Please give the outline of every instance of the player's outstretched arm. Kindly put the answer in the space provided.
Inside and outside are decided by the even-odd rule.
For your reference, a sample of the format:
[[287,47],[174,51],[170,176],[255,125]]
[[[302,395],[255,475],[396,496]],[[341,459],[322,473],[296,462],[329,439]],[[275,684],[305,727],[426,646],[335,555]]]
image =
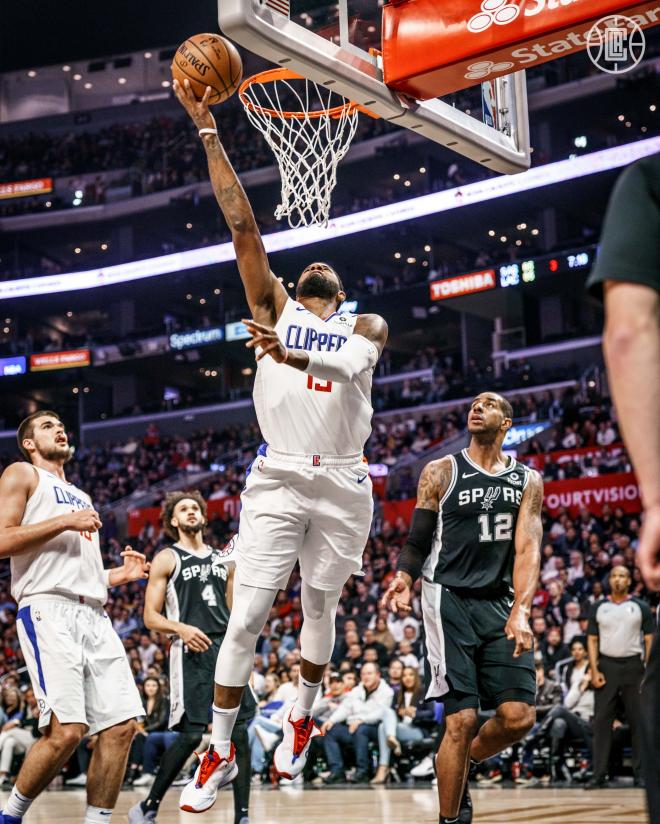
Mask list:
[[[222,145],[219,135],[210,133],[201,136],[207,157],[211,182],[215,196],[231,232],[239,270],[251,312],[259,320],[275,323],[287,300],[287,293],[280,281],[272,274],[251,205]],[[193,93],[188,80],[182,85],[175,79],[172,86],[176,97],[192,119],[197,129],[217,129],[215,120],[209,109],[208,102],[212,90],[208,86],[202,100],[197,100]]]
[[204,652],[212,645],[210,639],[199,629],[190,625],[168,619],[162,612],[164,608],[168,581],[174,570],[175,560],[172,551],[166,549],[157,554],[152,563],[145,595],[145,601],[143,617],[144,624],[148,629],[170,635],[178,635],[192,652]]
[[524,651],[533,649],[533,637],[529,623],[532,601],[538,585],[540,566],[540,551],[543,534],[541,515],[543,500],[543,481],[538,472],[530,469],[530,477],[524,492],[518,516],[514,540],[515,553],[513,572],[514,603],[504,631],[510,640],[515,639],[514,657],[518,657]]
[[408,539],[399,556],[396,574],[382,600],[382,606],[396,612],[409,613],[411,592],[415,581],[420,577],[424,564],[431,551],[433,539],[437,525],[437,517],[440,507],[440,503],[451,482],[453,467],[450,457],[445,457],[427,464],[422,471],[418,484],[416,507],[413,513]]
[[84,509],[79,511],[66,513],[37,524],[21,525],[28,499],[36,488],[38,482],[36,472],[32,466],[24,462],[18,462],[8,466],[0,479],[0,499],[2,503],[0,510],[0,558],[12,557],[37,550],[64,531],[97,532],[101,525],[100,517],[93,509]]
[[388,328],[384,319],[377,315],[362,315],[357,321],[354,333],[338,351],[328,352],[306,351],[286,348],[274,329],[270,326],[248,319],[242,320],[253,337],[246,344],[247,348],[261,349],[256,355],[257,361],[268,355],[279,363],[285,363],[292,368],[311,374],[320,379],[333,381],[339,383],[348,383],[365,371],[373,369],[387,341]]

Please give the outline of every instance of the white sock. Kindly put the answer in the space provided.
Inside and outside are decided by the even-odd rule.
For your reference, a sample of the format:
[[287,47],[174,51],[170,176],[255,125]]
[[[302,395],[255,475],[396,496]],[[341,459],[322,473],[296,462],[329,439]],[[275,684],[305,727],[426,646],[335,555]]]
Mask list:
[[291,711],[290,716],[292,721],[297,721],[309,715],[310,717],[312,708],[322,682],[313,684],[300,677],[296,702]]
[[29,799],[17,791],[16,786],[14,786],[7,801],[3,811],[5,814],[19,818],[22,818],[26,813],[33,802],[34,799]]
[[220,708],[213,704],[213,717],[211,737],[211,743],[214,747],[215,751],[222,757],[228,758],[231,750],[231,736],[236,719],[239,712],[240,706],[228,709]]
[[113,811],[112,809],[97,807],[90,805],[88,805],[85,813],[84,824],[106,824],[110,822]]

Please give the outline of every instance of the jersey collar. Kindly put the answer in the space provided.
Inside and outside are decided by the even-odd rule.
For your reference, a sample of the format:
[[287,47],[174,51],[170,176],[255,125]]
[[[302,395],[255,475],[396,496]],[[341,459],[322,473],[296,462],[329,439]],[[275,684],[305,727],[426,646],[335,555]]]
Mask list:
[[516,463],[515,459],[509,455],[510,462],[509,465],[499,472],[493,473],[486,470],[471,459],[467,449],[463,449],[462,454],[466,461],[473,467],[482,473],[490,477],[499,477],[507,473],[513,469]]

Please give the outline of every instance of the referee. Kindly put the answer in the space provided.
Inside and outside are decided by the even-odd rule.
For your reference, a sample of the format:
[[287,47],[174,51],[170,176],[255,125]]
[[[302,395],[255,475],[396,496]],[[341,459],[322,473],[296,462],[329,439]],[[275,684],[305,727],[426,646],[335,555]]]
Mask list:
[[[660,592],[660,389],[660,206],[660,152],[634,163],[621,174],[612,193],[606,216],[598,259],[588,284],[594,291],[604,292],[606,323],[604,333],[604,348],[610,385],[624,439],[638,478],[644,507],[644,522],[637,554],[637,562],[647,587]],[[642,686],[643,738],[643,759],[651,824],[660,824],[660,632],[656,631],[655,639]]]
[[[595,697],[593,724],[593,777],[586,788],[593,789],[605,786],[612,738],[612,725],[615,719],[618,699],[622,700],[632,736],[633,769],[635,785],[642,786],[640,735],[641,727],[639,694],[644,672],[643,654],[648,661],[654,623],[650,607],[643,601],[629,594],[631,575],[625,566],[615,566],[609,574],[610,595],[593,604],[589,618],[588,637],[589,658]],[[643,635],[645,649],[641,647]]]

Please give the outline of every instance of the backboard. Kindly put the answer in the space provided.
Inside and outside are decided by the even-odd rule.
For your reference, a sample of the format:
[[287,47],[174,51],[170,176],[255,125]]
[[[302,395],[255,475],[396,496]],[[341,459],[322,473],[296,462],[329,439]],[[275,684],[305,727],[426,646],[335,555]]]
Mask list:
[[440,99],[419,102],[393,93],[384,83],[380,61],[376,52],[380,51],[381,9],[373,0],[339,0],[331,4],[324,0],[218,0],[220,30],[238,44],[278,65],[292,70],[367,108],[387,121],[408,129],[498,172],[512,173],[524,170],[530,166],[529,129],[525,73],[520,71],[484,84],[484,119],[478,118]]

